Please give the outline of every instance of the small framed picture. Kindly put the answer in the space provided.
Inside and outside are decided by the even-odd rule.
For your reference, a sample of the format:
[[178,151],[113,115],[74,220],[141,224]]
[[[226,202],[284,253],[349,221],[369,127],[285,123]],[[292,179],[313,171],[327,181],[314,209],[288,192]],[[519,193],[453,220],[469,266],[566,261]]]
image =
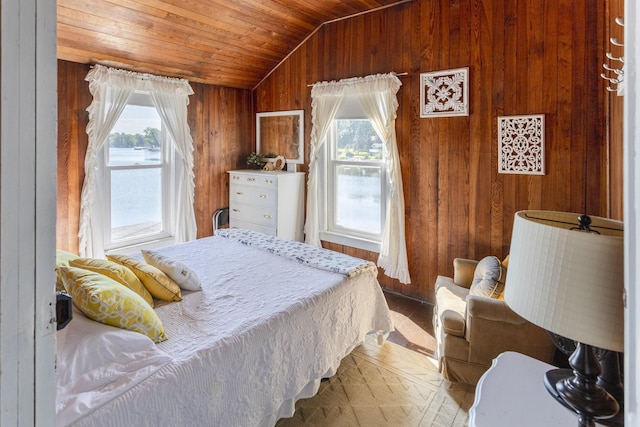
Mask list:
[[459,116],[469,116],[468,87],[468,80],[469,68],[462,68],[433,72],[421,73],[420,114],[421,118],[434,117]]
[[545,175],[544,124],[544,114],[539,115],[527,115],[498,117],[498,145],[499,173],[511,174]]

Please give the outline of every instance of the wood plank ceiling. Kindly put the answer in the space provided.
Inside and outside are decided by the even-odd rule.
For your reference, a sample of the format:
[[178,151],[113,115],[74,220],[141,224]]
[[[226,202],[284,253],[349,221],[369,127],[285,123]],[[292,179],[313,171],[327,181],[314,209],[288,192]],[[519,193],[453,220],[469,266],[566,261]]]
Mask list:
[[324,23],[402,2],[398,0],[319,0],[309,1],[287,0],[57,0],[58,59],[81,63],[96,63],[136,71],[185,78],[191,81],[236,88],[250,89],[254,87],[305,39]]

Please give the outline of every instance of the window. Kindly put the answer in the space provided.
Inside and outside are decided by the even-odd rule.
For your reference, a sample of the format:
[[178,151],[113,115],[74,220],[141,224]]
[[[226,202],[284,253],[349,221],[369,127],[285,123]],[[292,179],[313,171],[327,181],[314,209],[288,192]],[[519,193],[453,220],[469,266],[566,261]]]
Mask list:
[[[194,93],[187,81],[109,68],[96,64],[86,76],[93,99],[87,110],[90,119],[87,126],[88,142],[85,158],[85,176],[80,203],[79,254],[84,257],[102,257],[107,250],[136,251],[143,244],[148,247],[184,242],[195,239],[197,234],[194,205],[193,141],[187,121],[188,96]],[[125,146],[116,147],[116,141],[109,141],[109,134],[134,135],[130,142],[128,136],[118,143]],[[155,176],[150,183],[143,182],[139,176],[131,176],[136,172]],[[127,230],[121,228],[122,234],[114,233],[118,227],[137,227]],[[116,153],[115,148],[128,148],[127,153]],[[144,139],[147,128],[147,140],[156,140],[153,144]],[[124,195],[125,199],[117,200],[116,195]],[[125,220],[118,222],[119,216]]]
[[385,218],[387,194],[387,180],[385,163],[386,155],[383,143],[362,110],[358,101],[347,97],[341,110],[333,122],[324,148],[324,176],[322,180],[325,205],[324,229],[321,233],[321,239],[373,251],[379,250]]
[[171,237],[172,223],[170,204],[174,190],[174,173],[173,162],[174,154],[165,132],[163,132],[161,120],[147,93],[136,92],[131,98],[108,137],[108,142],[104,144],[103,161],[99,162],[103,167],[101,187],[105,217],[104,226],[104,237],[105,249],[109,250]]

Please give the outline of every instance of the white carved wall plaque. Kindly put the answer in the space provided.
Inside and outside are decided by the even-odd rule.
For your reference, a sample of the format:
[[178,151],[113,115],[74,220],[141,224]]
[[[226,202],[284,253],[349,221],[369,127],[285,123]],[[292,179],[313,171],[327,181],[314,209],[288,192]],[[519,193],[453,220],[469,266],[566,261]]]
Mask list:
[[544,115],[523,115],[521,116],[510,116],[498,117],[498,145],[499,173],[545,175],[544,158]]
[[449,70],[425,73],[421,73],[420,117],[469,116],[468,97],[468,68],[450,69]]

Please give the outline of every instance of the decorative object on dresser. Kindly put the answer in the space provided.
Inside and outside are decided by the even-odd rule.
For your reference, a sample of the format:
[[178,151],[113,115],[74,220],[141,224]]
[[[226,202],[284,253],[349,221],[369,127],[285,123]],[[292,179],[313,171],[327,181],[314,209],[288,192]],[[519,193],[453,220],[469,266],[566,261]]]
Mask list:
[[246,162],[247,166],[253,169],[259,169],[263,167],[264,163],[262,155],[255,152],[252,152],[247,158]]
[[292,240],[303,241],[304,211],[304,173],[298,172],[239,170],[229,171],[230,181],[230,195],[229,224],[231,228],[244,228]]
[[285,157],[281,156],[271,153],[270,153],[263,156],[264,164],[263,170],[268,171],[276,171],[283,170],[286,164],[286,160]]
[[547,370],[544,383],[548,391],[557,401],[578,414],[579,426],[595,426],[595,421],[604,424],[619,411],[619,405],[615,398],[598,384],[598,376],[603,372],[594,351],[595,347],[619,352],[624,350],[624,292],[623,259],[624,251],[623,226],[621,222],[603,218],[567,213],[544,211],[522,211],[516,213],[512,237],[510,263],[507,279],[509,283],[505,292],[505,300],[513,310],[533,323],[549,331],[577,342],[577,346],[569,361],[572,370]]

